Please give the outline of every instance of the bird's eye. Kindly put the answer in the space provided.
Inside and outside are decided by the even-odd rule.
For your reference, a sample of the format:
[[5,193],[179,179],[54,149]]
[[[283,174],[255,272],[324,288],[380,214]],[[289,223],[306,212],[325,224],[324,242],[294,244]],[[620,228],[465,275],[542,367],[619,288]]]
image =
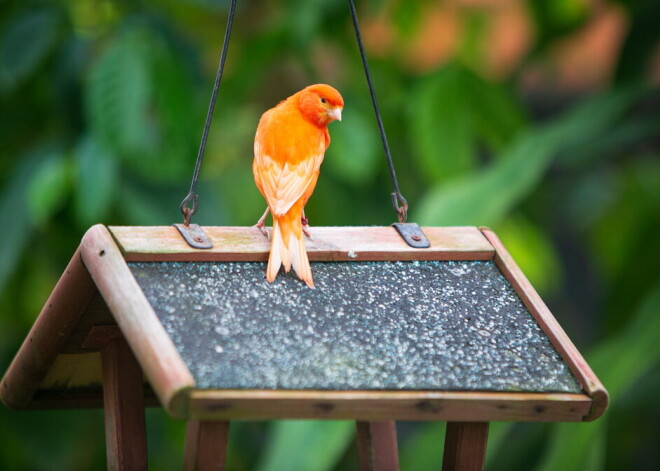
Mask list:
[[326,103],[326,99],[322,97],[321,100],[322,103]]

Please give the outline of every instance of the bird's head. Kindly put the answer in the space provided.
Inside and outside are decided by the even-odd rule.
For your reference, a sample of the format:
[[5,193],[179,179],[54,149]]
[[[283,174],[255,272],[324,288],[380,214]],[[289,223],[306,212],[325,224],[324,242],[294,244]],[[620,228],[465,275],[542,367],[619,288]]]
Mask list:
[[334,88],[325,84],[315,84],[307,87],[298,93],[299,97],[298,105],[301,111],[306,118],[318,125],[324,126],[334,120],[341,121],[344,102],[340,93]]

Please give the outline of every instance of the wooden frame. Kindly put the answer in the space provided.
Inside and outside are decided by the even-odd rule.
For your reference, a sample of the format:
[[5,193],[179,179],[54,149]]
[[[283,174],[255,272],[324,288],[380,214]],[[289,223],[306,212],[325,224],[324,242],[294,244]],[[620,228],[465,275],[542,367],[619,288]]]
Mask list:
[[[98,224],[87,232],[79,249],[0,385],[2,400],[11,407],[23,408],[29,405],[41,381],[57,358],[57,349],[64,341],[54,344],[45,331],[51,329],[70,333],[92,295],[98,289],[162,405],[174,417],[207,420],[302,418],[378,420],[557,421],[594,420],[604,412],[608,399],[604,388],[492,231],[486,228],[466,227],[423,228],[431,243],[431,249],[413,249],[406,245],[392,227],[312,228],[313,239],[308,243],[309,259],[316,261],[391,260],[494,260],[582,386],[584,394],[417,391],[314,391],[204,390],[199,389],[129,269],[126,261],[265,261],[268,255],[269,243],[257,228],[204,228],[215,244],[212,250],[191,249],[182,239],[174,227],[106,227]],[[85,286],[81,297],[66,296],[65,292],[73,287]],[[35,348],[47,353],[35,358]],[[55,397],[48,404],[57,405]]]

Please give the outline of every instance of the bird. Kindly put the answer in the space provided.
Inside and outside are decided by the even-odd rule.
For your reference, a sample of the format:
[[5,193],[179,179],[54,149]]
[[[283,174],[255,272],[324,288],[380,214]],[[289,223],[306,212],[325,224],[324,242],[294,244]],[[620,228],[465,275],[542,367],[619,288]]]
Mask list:
[[275,280],[282,265],[287,273],[293,267],[298,277],[310,287],[314,288],[312,273],[304,243],[303,234],[309,236],[307,219],[304,214],[304,208],[315,188],[325,152],[331,141],[327,125],[334,120],[341,121],[344,101],[340,93],[328,84],[313,84],[299,91],[262,114],[257,127],[254,143],[253,173],[256,185],[267,202],[267,209],[256,224],[265,234],[264,221],[270,211],[273,218],[270,253],[265,277],[270,284]]

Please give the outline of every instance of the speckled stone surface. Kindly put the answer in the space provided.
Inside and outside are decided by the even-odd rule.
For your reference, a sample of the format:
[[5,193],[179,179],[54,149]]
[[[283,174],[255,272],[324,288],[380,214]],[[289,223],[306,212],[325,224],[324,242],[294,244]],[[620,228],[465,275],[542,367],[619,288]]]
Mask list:
[[281,274],[273,285],[265,282],[265,263],[132,263],[128,264],[200,388],[313,389],[383,389],[558,392],[582,392],[579,385],[497,267],[490,261],[442,262],[353,262],[312,264],[316,289],[310,289],[291,274]]

